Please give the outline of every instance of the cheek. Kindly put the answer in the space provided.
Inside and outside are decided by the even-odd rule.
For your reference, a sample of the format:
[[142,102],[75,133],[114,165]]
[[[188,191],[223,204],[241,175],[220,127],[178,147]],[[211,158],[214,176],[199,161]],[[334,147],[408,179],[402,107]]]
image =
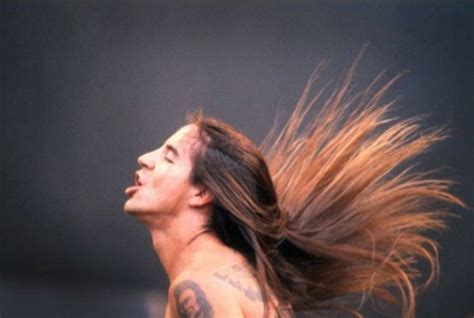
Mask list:
[[158,186],[163,183],[168,181],[170,179],[168,175],[171,175],[171,171],[169,166],[161,166],[163,167],[158,167],[154,170],[152,175],[151,178],[150,183],[153,187]]
[[178,187],[185,186],[188,184],[188,174],[185,168],[167,165],[159,169],[156,169],[152,177],[151,184],[153,188],[159,188],[163,190],[169,190],[174,189]]

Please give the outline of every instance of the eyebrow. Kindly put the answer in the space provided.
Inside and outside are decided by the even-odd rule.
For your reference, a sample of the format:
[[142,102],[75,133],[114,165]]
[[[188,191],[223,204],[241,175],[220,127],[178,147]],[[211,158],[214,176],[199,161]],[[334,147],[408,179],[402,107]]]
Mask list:
[[171,151],[174,155],[175,156],[178,158],[179,158],[179,154],[177,149],[173,146],[169,144],[166,144],[165,147],[167,150]]

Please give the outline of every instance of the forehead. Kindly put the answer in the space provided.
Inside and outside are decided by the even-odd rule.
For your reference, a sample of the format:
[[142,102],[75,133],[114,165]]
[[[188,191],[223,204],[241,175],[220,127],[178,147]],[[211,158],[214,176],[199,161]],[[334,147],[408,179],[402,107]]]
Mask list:
[[173,134],[169,137],[165,143],[174,147],[181,153],[189,153],[191,146],[195,145],[198,140],[199,142],[198,128],[194,125],[185,125],[179,129]]

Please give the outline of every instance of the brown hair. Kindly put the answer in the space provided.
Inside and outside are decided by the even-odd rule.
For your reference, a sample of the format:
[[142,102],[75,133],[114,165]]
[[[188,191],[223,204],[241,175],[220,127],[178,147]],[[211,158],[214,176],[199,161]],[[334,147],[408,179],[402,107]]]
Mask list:
[[[337,308],[359,316],[358,310],[333,301],[339,297],[360,293],[361,303],[370,298],[392,303],[402,302],[402,313],[406,318],[415,316],[415,292],[431,283],[438,273],[437,243],[427,235],[427,231],[445,229],[446,203],[464,206],[463,202],[447,191],[453,181],[431,177],[435,171],[413,172],[414,165],[406,167],[402,165],[448,135],[444,127],[421,131],[418,117],[396,121],[386,115],[393,102],[383,103],[381,99],[398,77],[380,85],[380,75],[361,93],[352,97],[348,92],[355,67],[355,63],[342,82],[324,102],[320,103],[323,90],[308,101],[312,87],[320,72],[320,67],[313,73],[299,101],[285,126],[280,131],[275,125],[259,148],[242,134],[220,120],[206,117],[199,112],[188,116],[188,123],[198,125],[202,147],[197,148],[193,160],[192,182],[205,186],[214,196],[214,210],[207,229],[216,233],[223,243],[241,252],[254,268],[263,296],[266,314],[271,294],[277,298],[281,307],[291,306],[294,311],[305,312],[328,308]],[[429,266],[429,274],[422,278],[418,260],[424,260]],[[316,115],[310,116],[312,110],[318,103],[322,106]]]

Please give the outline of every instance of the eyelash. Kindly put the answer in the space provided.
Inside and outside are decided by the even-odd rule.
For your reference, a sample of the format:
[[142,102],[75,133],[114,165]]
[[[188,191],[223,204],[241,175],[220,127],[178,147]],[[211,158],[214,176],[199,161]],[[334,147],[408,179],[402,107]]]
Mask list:
[[173,161],[166,157],[164,159],[169,162],[172,163],[173,163]]

